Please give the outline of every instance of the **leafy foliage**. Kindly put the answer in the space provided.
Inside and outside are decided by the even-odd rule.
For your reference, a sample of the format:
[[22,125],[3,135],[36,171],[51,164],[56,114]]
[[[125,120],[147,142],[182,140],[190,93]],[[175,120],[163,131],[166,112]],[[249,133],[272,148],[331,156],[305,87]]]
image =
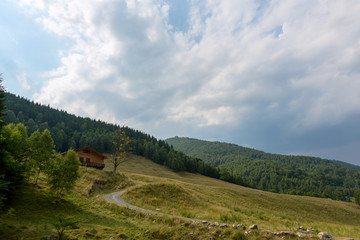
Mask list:
[[41,135],[38,130],[33,133],[29,138],[29,149],[31,161],[32,165],[35,166],[36,174],[36,179],[35,183],[37,186],[37,183],[40,172],[46,170],[50,162],[52,157],[54,154],[54,145],[53,140],[48,129],[45,129],[43,133]]
[[315,196],[320,197],[329,197],[335,199],[349,201],[355,190],[360,187],[360,171],[355,169],[357,167],[349,164],[339,164],[339,161],[332,161],[315,157],[297,156],[293,156],[265,153],[265,152],[232,144],[216,142],[210,142],[187,138],[182,138],[176,137],[165,140],[177,150],[181,151],[191,156],[200,158],[205,161],[211,164],[221,168],[221,175],[224,181],[238,176],[243,179],[250,185],[259,189],[281,193]]
[[360,190],[358,190],[360,189],[356,190],[354,194],[355,202],[356,204],[360,205]]
[[68,193],[74,188],[76,181],[79,177],[79,170],[80,162],[77,157],[75,150],[69,150],[64,159],[61,155],[57,155],[51,162],[46,172],[48,176],[48,183],[50,186],[51,190],[55,192],[57,198],[61,198],[64,193]]
[[55,228],[57,232],[58,236],[58,239],[60,240],[64,239],[64,231],[67,229],[71,228],[75,228],[77,227],[76,225],[79,221],[72,218],[67,217],[63,216],[57,216],[57,220],[56,222],[52,224]]
[[3,143],[3,149],[15,159],[20,162],[24,162],[28,160],[28,151],[27,134],[27,130],[25,126],[23,124],[19,123],[20,124],[9,124],[3,127],[2,131]]
[[23,182],[26,169],[26,162],[27,152],[26,143],[27,139],[26,128],[21,124],[16,125],[10,124],[3,127],[0,133],[1,143],[0,174],[0,207],[6,201],[10,201],[12,196],[16,189],[20,187]]
[[[72,166],[76,165],[72,162],[77,161],[75,152],[69,155],[67,162],[68,166],[62,166],[53,158],[54,154],[54,145],[49,130],[45,129],[41,135],[39,131],[35,131],[28,139],[27,134],[27,128],[21,123],[16,124],[10,123],[2,128],[0,134],[2,145],[2,156],[0,160],[0,207],[2,207],[5,202],[10,200],[13,194],[22,184],[25,180],[29,181],[31,176],[36,174],[36,179],[35,184],[37,184],[38,178],[41,171],[47,172],[51,183],[56,191],[58,198],[61,194],[63,189],[68,190],[73,186],[74,177],[71,176],[77,173],[77,169]],[[65,182],[66,186],[64,187],[55,181],[56,178],[61,178],[61,182]],[[75,160],[71,160],[71,156],[76,158]],[[57,169],[56,166],[61,166]],[[56,169],[60,171],[55,171]]]

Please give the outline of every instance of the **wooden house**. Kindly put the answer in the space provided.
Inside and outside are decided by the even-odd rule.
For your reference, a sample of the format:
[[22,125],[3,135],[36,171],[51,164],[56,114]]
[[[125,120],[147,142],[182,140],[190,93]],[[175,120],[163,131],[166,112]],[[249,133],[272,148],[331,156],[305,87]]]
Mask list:
[[[84,166],[89,167],[93,167],[99,169],[103,169],[105,166],[104,161],[107,157],[104,155],[89,147],[82,147],[84,148],[80,148],[73,150],[76,152],[79,159],[83,167]],[[66,154],[66,152],[61,155],[65,156]]]

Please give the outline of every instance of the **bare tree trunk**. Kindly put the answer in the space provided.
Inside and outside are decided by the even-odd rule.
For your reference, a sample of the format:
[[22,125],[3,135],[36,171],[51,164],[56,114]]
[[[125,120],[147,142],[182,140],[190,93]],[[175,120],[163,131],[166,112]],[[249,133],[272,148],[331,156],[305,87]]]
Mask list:
[[113,164],[114,168],[113,166],[113,172],[115,173],[117,169],[118,163],[118,159],[115,157]]
[[36,179],[35,185],[37,186],[37,183],[40,172],[40,168],[39,168]]

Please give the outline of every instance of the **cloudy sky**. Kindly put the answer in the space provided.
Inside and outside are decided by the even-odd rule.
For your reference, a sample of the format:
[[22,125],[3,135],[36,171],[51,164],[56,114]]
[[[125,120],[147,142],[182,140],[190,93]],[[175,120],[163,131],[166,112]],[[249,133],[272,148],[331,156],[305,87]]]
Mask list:
[[12,93],[80,115],[128,126],[143,131],[161,139],[174,136],[183,136],[234,143],[274,153],[311,155],[341,160],[360,165],[360,0],[317,0],[271,1],[263,0],[150,0],[146,1],[130,0],[0,0],[0,70],[3,74],[5,88]]

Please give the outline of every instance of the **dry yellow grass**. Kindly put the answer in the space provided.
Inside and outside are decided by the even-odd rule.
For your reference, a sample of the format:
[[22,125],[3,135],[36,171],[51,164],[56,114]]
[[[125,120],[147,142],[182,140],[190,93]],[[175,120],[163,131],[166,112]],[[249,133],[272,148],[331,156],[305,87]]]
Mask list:
[[[272,193],[243,187],[200,175],[185,172],[175,173],[164,167],[138,156],[130,155],[128,159],[121,164],[118,170],[124,173],[139,184],[132,188],[125,194],[124,198],[136,205],[154,210],[158,209],[171,214],[219,222],[234,223],[242,223],[248,226],[255,223],[263,229],[274,230],[292,230],[300,226],[309,227],[328,232],[337,237],[348,237],[359,239],[360,233],[360,206],[350,203],[319,198]],[[111,169],[108,163],[106,168]]]

